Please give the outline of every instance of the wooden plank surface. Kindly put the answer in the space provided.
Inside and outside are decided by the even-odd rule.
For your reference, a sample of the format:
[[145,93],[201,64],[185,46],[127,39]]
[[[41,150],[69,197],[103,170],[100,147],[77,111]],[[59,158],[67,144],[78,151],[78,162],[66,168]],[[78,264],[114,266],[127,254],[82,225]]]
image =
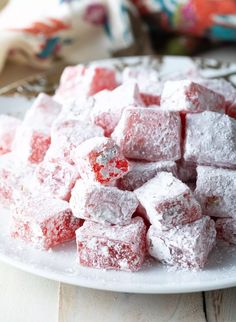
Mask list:
[[0,263],[0,322],[57,322],[58,318],[58,297],[59,283],[52,281],[23,272],[8,265]]
[[110,292],[101,291],[88,289],[61,284],[59,296],[59,317],[58,322],[122,322],[160,322],[164,321],[187,322],[206,322],[203,306],[203,300],[202,293],[171,295],[152,295],[130,294]]
[[235,322],[236,320],[236,288],[229,288],[231,289],[220,290],[208,292],[205,292],[205,301],[206,311],[207,321],[210,322]]

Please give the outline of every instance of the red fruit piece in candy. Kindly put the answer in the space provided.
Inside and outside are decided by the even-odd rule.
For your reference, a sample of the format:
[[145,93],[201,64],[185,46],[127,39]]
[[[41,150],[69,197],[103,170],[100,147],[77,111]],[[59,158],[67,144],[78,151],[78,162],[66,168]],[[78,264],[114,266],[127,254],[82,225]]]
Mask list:
[[127,191],[122,191],[115,187],[101,185],[96,183],[89,183],[82,180],[78,180],[73,188],[71,197],[70,201],[70,205],[74,215],[79,218],[91,220],[96,222],[123,225],[130,224],[132,216],[138,206],[138,201],[134,193]]
[[145,208],[149,221],[156,227],[162,227],[163,230],[171,228],[182,224],[186,224],[202,217],[202,213],[200,205],[194,197],[189,187],[176,178],[171,173],[165,172],[159,172],[156,176],[141,187],[134,191],[141,205]]
[[236,218],[236,171],[227,169],[216,168],[208,166],[197,166],[197,179],[196,186],[195,195],[197,199],[200,203],[202,207],[204,214],[215,217],[231,217]]
[[174,161],[179,159],[181,155],[180,147],[181,127],[180,117],[178,113],[172,112],[167,112],[154,108],[129,108],[125,109],[119,122],[112,136],[120,147],[126,158],[150,161],[161,161],[172,160]]
[[6,115],[0,115],[0,155],[2,155],[10,152],[12,148],[12,143],[14,139],[15,135],[16,132],[21,123],[22,122],[18,119],[14,117]]
[[130,168],[129,172],[122,177],[123,178],[118,179],[116,184],[119,189],[125,190],[132,191],[140,187],[145,183],[154,177],[155,177],[158,172],[166,171],[168,172],[172,172],[175,176],[177,172],[176,162],[172,161],[149,162],[138,162],[130,161],[129,164]]
[[186,114],[186,137],[184,147],[184,160],[205,165],[213,165],[234,168],[236,165],[236,121],[226,115],[214,112],[206,111],[206,112],[194,114]]
[[163,91],[161,97],[161,107],[165,110],[174,111],[197,112],[201,112],[207,110],[216,111],[220,111],[224,110],[225,101],[223,96],[205,87],[190,80],[183,80],[179,81],[167,81],[164,85]]
[[146,228],[143,221],[140,217],[132,218],[132,220],[130,224],[123,226],[103,224],[87,221],[85,221],[84,225],[76,231],[77,251],[78,261],[81,265],[95,268],[99,268],[120,270],[129,271],[136,271],[140,269],[144,261],[146,250]]
[[102,127],[105,131],[105,135],[108,136],[113,132],[121,117],[123,111],[126,107],[131,106],[143,106],[138,87],[135,82],[130,82],[123,84],[112,91],[105,90],[99,93],[94,96],[95,102],[93,110],[92,108],[91,117],[92,121],[97,125]]
[[12,217],[11,233],[12,237],[22,239],[23,241],[31,243],[35,247],[43,249],[48,249],[57,245],[73,239],[75,238],[75,231],[81,226],[82,222],[80,219],[74,217],[67,202],[57,199],[49,198],[43,194],[39,196],[26,196],[23,198],[19,199],[15,206]]
[[207,216],[203,216],[202,218],[194,222],[165,231],[160,231],[153,226],[150,227],[147,234],[148,248],[150,255],[162,262],[175,267],[196,269],[203,268],[206,263],[209,254],[215,244],[216,233],[214,221]]
[[75,166],[71,165],[66,162],[58,160],[59,161],[51,161],[45,160],[38,165],[36,169],[35,174],[39,188],[43,191],[50,195],[54,198],[57,198],[69,201],[71,191],[75,183],[79,176],[78,172]]
[[217,236],[218,239],[223,240],[231,244],[232,244],[236,245],[236,219],[234,218],[218,218],[215,223],[216,226]]
[[123,176],[128,171],[129,167],[128,161],[124,157],[120,150],[119,146],[111,139],[99,137],[95,137],[86,141],[79,145],[74,154],[74,162],[78,167],[81,177],[85,180],[90,180],[99,182],[104,184],[109,183]]
[[73,164],[72,157],[75,150],[82,142],[95,136],[103,136],[103,130],[99,127],[85,123],[82,120],[71,119],[57,122],[53,125],[51,135],[52,141],[51,146],[47,153],[46,158],[52,160],[56,160],[60,159],[72,164]]

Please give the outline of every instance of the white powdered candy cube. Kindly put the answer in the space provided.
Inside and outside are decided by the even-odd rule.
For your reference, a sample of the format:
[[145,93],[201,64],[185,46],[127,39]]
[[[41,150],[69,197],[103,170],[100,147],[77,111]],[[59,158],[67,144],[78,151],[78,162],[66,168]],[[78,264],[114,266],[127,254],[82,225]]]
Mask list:
[[160,172],[164,171],[173,173],[173,175],[176,175],[177,171],[176,163],[173,161],[146,162],[145,162],[140,162],[130,161],[129,164],[130,171],[121,178],[117,180],[117,186],[119,189],[132,191],[139,188],[140,187],[145,183],[154,177],[155,177],[158,172]]
[[143,104],[139,91],[137,84],[133,82],[129,82],[121,85],[112,91],[105,90],[100,92],[94,96],[95,102],[94,107],[91,112],[91,118],[94,123],[95,124],[103,128],[106,136],[108,136],[113,132],[121,117],[123,111],[126,107],[131,106],[143,106]]
[[210,216],[217,217],[232,217],[236,218],[236,171],[228,169],[224,169],[207,166],[197,166],[197,178],[195,194],[201,205],[204,213]]
[[26,114],[25,118],[15,134],[15,138],[13,144],[13,149],[16,153],[18,157],[21,161],[32,163],[38,163],[42,161],[50,145],[51,141],[51,126],[54,121],[61,110],[61,105],[56,102],[49,96],[45,94],[40,94],[35,101],[32,106]]
[[88,124],[78,119],[69,119],[62,121],[58,121],[53,124],[51,136],[51,145],[46,155],[46,160],[55,160],[60,159],[72,164],[73,164],[73,154],[76,148],[83,142],[95,136],[103,136],[103,131],[100,127],[90,124]]
[[161,97],[161,107],[166,110],[172,111],[193,112],[199,112],[207,110],[215,111],[219,111],[223,109],[225,105],[225,101],[223,96],[205,87],[190,80],[181,80],[177,81],[167,81],[164,85]]
[[71,191],[77,179],[80,177],[77,169],[75,165],[72,165],[64,161],[59,160],[55,161],[45,160],[39,164],[36,169],[35,174],[36,181],[39,188],[45,193],[52,196],[52,198],[57,198],[62,199],[68,201],[70,197]]
[[84,219],[91,220],[96,222],[123,225],[130,224],[132,216],[138,206],[138,200],[133,192],[126,191],[122,191],[115,187],[107,186],[102,185],[94,183],[89,183],[81,179],[76,182],[71,194],[70,205],[74,216]]
[[126,108],[123,113],[121,118],[112,136],[120,147],[125,157],[133,159],[149,161],[164,161],[169,160],[174,161],[180,159],[181,155],[180,147],[181,127],[180,117],[178,113],[162,111],[157,108],[147,108],[137,107],[135,108]]
[[216,234],[215,225],[214,221],[207,216],[203,216],[202,218],[194,222],[165,231],[158,230],[152,225],[149,229],[147,235],[148,248],[150,255],[162,262],[175,267],[196,269],[203,268],[207,260],[209,254],[215,244]]
[[186,224],[200,218],[202,215],[201,207],[194,197],[189,187],[171,174],[167,172],[160,172],[152,179],[136,190],[134,191],[139,201],[146,211],[149,221],[156,227],[162,227],[162,229],[169,229],[178,225]]
[[206,165],[214,165],[232,168],[236,167],[236,120],[226,115],[214,112],[206,111],[202,113],[192,114],[187,114],[186,119],[186,135],[184,147],[184,160]]
[[217,234],[217,238],[221,240],[223,240],[231,244],[232,244],[236,245],[236,219],[234,218],[218,218],[215,223]]

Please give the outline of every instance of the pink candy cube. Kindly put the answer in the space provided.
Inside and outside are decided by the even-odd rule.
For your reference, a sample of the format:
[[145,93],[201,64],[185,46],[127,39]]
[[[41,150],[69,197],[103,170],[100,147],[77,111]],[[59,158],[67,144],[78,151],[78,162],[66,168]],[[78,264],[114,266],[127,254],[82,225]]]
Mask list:
[[49,134],[44,133],[39,130],[34,130],[33,128],[21,126],[17,132],[13,144],[13,149],[16,154],[21,161],[27,162],[35,164],[42,162],[49,147],[51,143],[51,138]]
[[40,94],[35,101],[33,105],[27,113],[21,125],[16,133],[14,142],[13,143],[13,149],[21,161],[33,163],[38,163],[42,161],[50,145],[51,141],[51,126],[53,122],[59,113],[61,109],[61,105],[57,103],[51,98],[45,94]]
[[190,80],[182,80],[178,81],[167,81],[164,86],[161,98],[161,107],[166,110],[172,111],[193,112],[199,112],[207,110],[215,111],[219,111],[223,109],[225,105],[225,101],[223,96],[205,87]]
[[156,176],[141,187],[134,191],[141,204],[145,209],[149,220],[155,227],[160,227],[164,230],[169,229],[178,225],[185,224],[195,221],[197,219],[201,218],[202,214],[200,204],[195,200],[189,187],[176,178],[171,173],[165,172],[159,172]]
[[107,90],[100,92],[94,96],[95,102],[93,110],[92,108],[91,116],[92,120],[96,125],[101,126],[104,130],[106,136],[110,136],[120,119],[123,111],[127,106],[143,106],[138,87],[134,82],[127,83],[123,84],[112,91]]
[[85,180],[89,180],[99,182],[104,184],[112,182],[117,179],[123,176],[128,171],[129,167],[128,161],[124,157],[116,143],[111,139],[99,137],[95,137],[86,141],[79,145],[74,154],[74,162],[78,167],[81,177]]
[[197,178],[195,194],[196,197],[199,201],[202,207],[204,214],[215,217],[231,217],[236,218],[236,171],[227,169],[216,168],[207,166],[197,166]]
[[203,216],[202,218],[192,223],[177,227],[167,231],[160,231],[153,226],[150,227],[147,234],[148,248],[150,255],[162,262],[175,267],[196,269],[203,268],[207,260],[209,254],[215,243],[216,233],[214,221],[207,216]]
[[74,215],[79,218],[91,220],[96,222],[123,225],[130,224],[132,216],[138,206],[138,201],[134,193],[127,191],[122,191],[115,187],[100,185],[96,183],[89,183],[82,180],[78,180],[72,192],[70,201],[70,205]]
[[15,135],[15,134],[21,123],[22,122],[18,119],[14,117],[6,115],[0,115],[0,155],[2,155],[10,152],[12,148],[12,143],[14,139]]
[[105,89],[112,90],[118,85],[116,79],[116,73],[114,69],[102,67],[98,67],[94,66],[86,67],[83,65],[79,65],[75,66],[71,66],[66,68],[61,76],[60,85],[57,91],[55,96],[57,100],[62,102],[71,101],[72,98],[76,98],[77,95],[83,95],[88,96],[93,95],[100,91]]
[[39,188],[43,191],[46,192],[54,198],[57,198],[69,201],[71,191],[75,183],[79,176],[78,171],[75,166],[69,164],[63,161],[57,160],[59,161],[51,161],[45,160],[41,163],[40,163],[36,169],[35,174]]
[[26,242],[32,243],[36,248],[48,249],[57,245],[73,239],[75,238],[75,232],[82,224],[81,220],[73,216],[68,203],[64,201],[50,198],[43,194],[39,196],[32,196],[19,199],[16,203],[12,218],[11,234],[13,238],[18,238]]
[[117,180],[117,186],[119,189],[132,191],[140,187],[145,183],[154,177],[155,177],[158,172],[166,171],[167,172],[172,172],[175,176],[177,172],[176,162],[172,161],[149,162],[137,162],[129,161],[130,169],[128,173],[126,174],[121,178]]
[[13,199],[13,192],[15,184],[15,169],[14,158],[11,152],[2,156],[0,156],[0,202],[2,206],[8,207],[11,203]]
[[236,121],[226,115],[208,111],[205,112],[196,114],[188,114],[186,117],[186,136],[184,150],[184,160],[192,162],[207,165],[212,165],[236,168]]
[[218,218],[215,223],[217,234],[217,238],[221,240],[223,240],[231,244],[232,244],[236,245],[236,219],[234,218]]
[[81,120],[75,119],[68,119],[68,120],[56,122],[55,123],[52,128],[51,139],[52,137],[52,143],[50,148],[46,156],[47,159],[52,160],[56,160],[60,159],[72,164],[73,165],[72,156],[76,148],[83,142],[95,136],[103,136],[103,130],[99,127],[92,125],[86,123]]
[[161,111],[155,108],[143,108],[128,108],[124,110],[121,119],[112,135],[121,149],[125,157],[133,159],[152,161],[178,160],[181,156],[180,146],[181,126],[180,118],[178,113]]
[[132,219],[131,223],[125,226],[119,226],[117,225],[113,226],[107,224],[103,225],[95,222],[85,221],[84,225],[76,231],[77,250],[78,260],[81,265],[96,268],[111,269],[129,271],[136,271],[140,269],[144,261],[146,250],[146,228],[143,221],[140,217]]

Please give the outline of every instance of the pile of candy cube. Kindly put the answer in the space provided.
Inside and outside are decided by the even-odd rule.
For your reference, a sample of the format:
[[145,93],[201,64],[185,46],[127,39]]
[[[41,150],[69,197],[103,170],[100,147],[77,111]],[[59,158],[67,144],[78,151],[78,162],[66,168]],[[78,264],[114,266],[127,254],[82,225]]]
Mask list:
[[211,251],[216,243],[216,237],[236,245],[236,89],[224,79],[203,79],[197,68],[190,74],[186,72],[163,79],[157,70],[148,67],[130,66],[119,72],[112,67],[79,65],[66,68],[62,74],[59,87],[53,98],[42,93],[36,99],[22,121],[10,116],[0,115],[0,200],[2,205],[11,209],[11,235],[41,249],[47,249],[76,238],[78,264],[88,267],[129,271],[138,271],[146,259],[151,256],[160,262],[175,267],[193,269],[203,268]]

